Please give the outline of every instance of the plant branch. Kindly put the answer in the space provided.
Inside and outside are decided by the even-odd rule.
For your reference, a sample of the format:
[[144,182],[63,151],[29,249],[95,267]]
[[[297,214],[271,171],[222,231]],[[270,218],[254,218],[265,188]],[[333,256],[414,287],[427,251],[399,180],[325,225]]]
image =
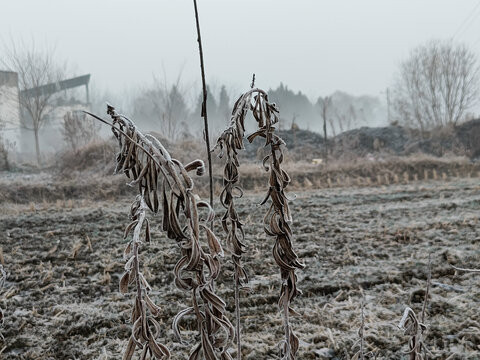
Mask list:
[[[207,224],[213,221],[214,213],[209,203],[201,200],[194,192],[194,183],[188,172],[196,170],[197,175],[202,175],[205,170],[203,161],[195,160],[185,165],[172,157],[158,139],[150,135],[143,135],[131,120],[115,111],[113,107],[109,105],[106,112],[112,119],[111,123],[92,114],[98,120],[109,125],[118,141],[120,151],[116,157],[116,173],[122,172],[133,181],[129,185],[138,185],[140,194],[131,209],[132,223],[126,228],[126,235],[134,229],[134,239],[138,239],[141,227],[141,223],[145,223],[145,242],[150,241],[149,222],[141,215],[148,206],[155,214],[162,210],[163,216],[162,228],[170,239],[174,239],[178,244],[181,251],[181,257],[174,269],[175,283],[178,288],[192,293],[192,306],[179,312],[174,320],[174,334],[180,337],[179,324],[183,315],[195,313],[201,339],[192,352],[191,358],[199,359],[201,353],[208,359],[231,359],[230,355],[226,352],[234,334],[234,328],[226,316],[225,302],[214,291],[214,283],[220,272],[220,258],[224,254],[219,241]],[[152,313],[157,311],[158,307],[152,303],[148,296],[150,288],[140,271],[137,257],[139,244],[135,245],[135,241],[127,247],[128,260],[126,266],[126,271],[119,286],[126,292],[127,284],[137,276],[137,295],[133,313],[133,332],[123,359],[130,359],[136,347],[141,347],[158,359],[168,358],[169,353],[167,348],[153,340],[159,334],[160,325],[150,317],[144,315],[147,307]],[[202,221],[199,212],[206,208],[206,220]],[[202,239],[207,239],[208,247],[201,244]]]
[[200,64],[201,68],[202,86],[203,96],[202,107],[202,111],[201,115],[204,120],[205,141],[207,150],[208,169],[209,177],[209,184],[210,204],[213,209],[213,185],[212,164],[210,143],[209,134],[208,122],[207,109],[207,93],[205,75],[205,70],[202,44],[197,4],[196,0],[193,0],[194,4],[197,34],[197,39],[199,47]]
[[460,271],[469,272],[480,273],[480,269],[476,269],[462,268],[451,265],[455,270]]

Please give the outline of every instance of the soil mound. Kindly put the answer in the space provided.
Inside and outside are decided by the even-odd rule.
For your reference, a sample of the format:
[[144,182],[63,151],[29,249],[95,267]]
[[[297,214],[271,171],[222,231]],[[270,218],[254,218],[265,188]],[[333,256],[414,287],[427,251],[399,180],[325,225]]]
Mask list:
[[[471,159],[480,159],[480,118],[466,122],[454,127],[448,127],[438,128],[421,135],[418,130],[398,126],[376,127],[363,127],[343,132],[327,142],[329,152],[334,158],[351,157],[362,157],[376,153],[402,156],[420,153],[440,157],[447,155],[460,156],[465,156]],[[287,142],[287,147],[293,155],[293,159],[306,157],[311,159],[322,156],[325,144],[323,137],[319,134],[304,130],[286,130],[278,133]]]
[[374,128],[366,127],[347,131],[340,134],[334,138],[334,151],[342,153],[348,151],[356,154],[362,156],[379,151],[398,155],[404,152],[406,144],[411,141],[410,136],[404,127],[397,126],[396,126]]
[[459,141],[464,147],[467,151],[467,156],[474,159],[480,159],[480,119],[476,119],[471,121],[464,123],[460,125],[456,128],[456,135]]

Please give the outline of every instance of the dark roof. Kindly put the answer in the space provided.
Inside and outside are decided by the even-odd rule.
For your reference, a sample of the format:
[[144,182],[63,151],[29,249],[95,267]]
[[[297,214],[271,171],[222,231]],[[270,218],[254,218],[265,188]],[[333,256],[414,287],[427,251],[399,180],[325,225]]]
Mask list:
[[0,85],[4,85],[18,87],[18,75],[16,72],[0,70]]
[[48,95],[64,90],[81,86],[88,85],[91,74],[85,75],[53,83],[48,84],[33,88],[28,89],[21,91],[21,96],[31,97],[39,95]]

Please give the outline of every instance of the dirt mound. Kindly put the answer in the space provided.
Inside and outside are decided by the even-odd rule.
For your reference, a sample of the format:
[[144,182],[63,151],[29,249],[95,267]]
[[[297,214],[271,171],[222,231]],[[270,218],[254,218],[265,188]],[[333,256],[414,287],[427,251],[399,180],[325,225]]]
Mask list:
[[405,146],[410,140],[411,142],[410,136],[403,127],[394,126],[376,128],[364,127],[344,132],[334,138],[334,149],[335,153],[352,152],[360,156],[366,156],[368,153],[379,152],[379,151],[398,155],[404,152]]
[[[324,139],[321,134],[306,130],[297,129],[295,130],[279,130],[278,135],[286,142],[286,150],[285,154],[289,160],[301,160],[317,158],[321,157],[323,153]],[[246,140],[244,141],[245,149],[240,154],[240,158],[251,160],[261,160],[264,156],[270,152],[269,148],[264,149],[265,139],[257,138],[251,144]]]
[[[446,155],[465,156],[475,159],[480,157],[480,119],[475,119],[461,124],[455,127],[445,127],[432,130],[421,135],[418,130],[406,128],[399,126],[377,127],[379,128],[364,127],[344,132],[329,140],[328,144],[334,158],[364,156],[377,153],[401,156],[419,153],[441,157]],[[287,148],[298,153],[307,154],[311,153],[322,154],[324,143],[322,138],[319,134],[303,131],[302,136],[308,136],[309,140],[302,139],[302,141],[295,142],[290,129],[282,134],[287,141]],[[305,150],[301,148],[307,143]],[[315,150],[308,149],[313,146]]]
[[456,136],[460,142],[464,147],[467,151],[467,155],[471,158],[476,159],[480,158],[480,119],[476,119],[462,124],[456,127]]

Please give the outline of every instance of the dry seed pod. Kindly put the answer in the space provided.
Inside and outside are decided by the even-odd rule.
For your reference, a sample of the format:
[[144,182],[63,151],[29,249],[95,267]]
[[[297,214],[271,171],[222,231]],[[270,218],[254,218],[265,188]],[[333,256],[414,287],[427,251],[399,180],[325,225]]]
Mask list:
[[243,142],[245,130],[245,117],[250,110],[258,124],[258,129],[247,138],[251,142],[258,136],[265,138],[265,146],[270,146],[271,153],[264,158],[263,165],[266,171],[270,172],[269,189],[262,204],[266,203],[271,198],[272,202],[264,218],[264,230],[270,236],[275,237],[275,243],[273,249],[273,256],[280,269],[282,280],[282,285],[279,302],[279,306],[283,309],[285,333],[283,357],[294,360],[298,349],[298,339],[290,328],[289,319],[289,313],[294,311],[290,308],[290,303],[300,293],[296,285],[297,277],[294,270],[305,267],[300,262],[292,246],[292,233],[290,226],[292,219],[284,189],[290,184],[290,178],[281,165],[283,161],[283,154],[281,146],[286,143],[274,132],[274,124],[278,122],[278,109],[275,103],[269,103],[267,93],[259,89],[253,89],[240,96],[234,105],[230,125],[218,139],[216,147],[221,149],[220,157],[227,155],[224,171],[223,189],[220,199],[222,204],[226,210],[222,220],[223,229],[227,234],[227,244],[231,253],[234,266],[237,324],[237,354],[241,352],[240,337],[238,290],[239,286],[248,281],[246,273],[241,261],[245,248],[242,226],[234,207],[234,190],[240,190],[237,184],[239,177],[238,171],[239,163],[237,153],[244,148]]
[[[5,282],[7,276],[2,264],[0,264],[0,290],[1,290]],[[1,307],[0,310],[0,328],[2,328],[4,324],[4,313]],[[0,338],[4,338],[3,337],[0,331]]]
[[133,324],[132,333],[125,352],[123,359],[128,360],[132,358],[136,348],[142,349],[141,359],[148,357],[156,359],[168,359],[170,356],[169,350],[157,340],[160,335],[160,326],[153,316],[158,316],[160,308],[154,304],[148,295],[151,289],[140,270],[139,249],[142,242],[140,238],[142,227],[148,232],[148,221],[146,217],[146,206],[143,194],[137,196],[130,209],[130,216],[132,221],[126,228],[124,237],[126,237],[132,234],[132,239],[127,246],[131,251],[125,251],[126,257],[125,272],[122,277],[119,284],[120,292],[124,294],[128,293],[128,286],[134,282],[136,291],[134,305],[131,316],[131,320]]
[[[214,216],[213,210],[208,203],[200,200],[194,192],[194,183],[188,172],[195,170],[199,174],[204,173],[204,163],[200,159],[185,165],[173,158],[159,141],[151,135],[143,135],[131,120],[117,113],[113,107],[108,104],[107,113],[112,117],[112,124],[90,113],[89,114],[112,127],[113,134],[117,138],[120,150],[117,156],[116,172],[122,172],[131,179],[130,186],[138,186],[141,201],[133,203],[131,211],[132,223],[126,230],[127,234],[133,231],[133,237],[138,240],[128,245],[124,255],[128,257],[136,254],[135,244],[140,244],[140,229],[143,222],[148,229],[145,237],[146,241],[150,241],[149,226],[143,215],[146,207],[156,213],[161,209],[163,213],[162,228],[170,239],[174,240],[178,243],[181,254],[174,271],[176,286],[192,294],[192,303],[191,308],[196,317],[200,339],[192,351],[191,356],[203,356],[207,359],[231,359],[227,350],[233,336],[233,327],[226,317],[225,303],[214,292],[214,283],[220,271],[219,257],[224,253],[220,244],[212,234],[206,225]],[[142,356],[170,356],[163,346],[157,343],[152,334],[152,326],[157,334],[157,324],[153,318],[145,316],[147,307],[151,313],[158,313],[157,308],[150,305],[147,297],[137,297],[132,314],[133,330],[125,355],[129,360],[137,346],[142,349]],[[127,268],[129,281],[123,280],[122,289],[134,279],[137,285],[137,292],[147,295],[149,287],[144,277],[138,270],[138,262],[134,260],[132,268]],[[181,318],[177,316],[174,322],[174,332],[180,336],[177,326]],[[207,242],[206,247],[202,249],[201,242],[205,238]],[[199,218],[207,209],[205,220]]]

